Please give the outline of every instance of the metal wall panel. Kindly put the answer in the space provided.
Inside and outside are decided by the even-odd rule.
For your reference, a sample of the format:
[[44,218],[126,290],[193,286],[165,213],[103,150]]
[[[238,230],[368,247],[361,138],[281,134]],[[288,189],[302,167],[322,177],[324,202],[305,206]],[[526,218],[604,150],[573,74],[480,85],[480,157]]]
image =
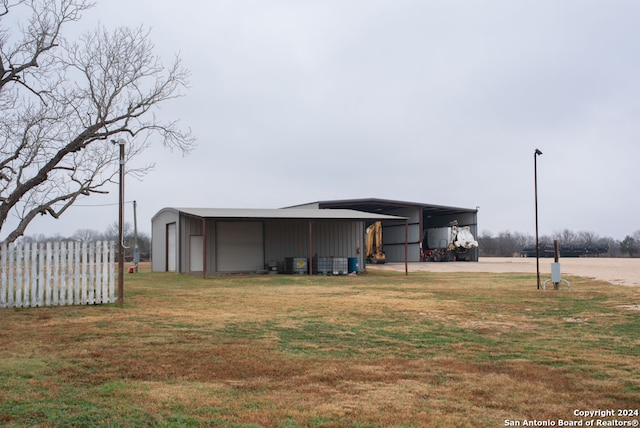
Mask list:
[[202,272],[204,267],[203,266],[203,236],[199,235],[193,235],[188,237],[190,242],[189,251],[190,255],[189,256],[189,272]]
[[152,226],[152,233],[151,270],[154,272],[163,272],[167,271],[167,251],[167,235],[166,237],[167,224],[172,223],[176,223],[178,220],[178,213],[174,211],[165,211],[160,213],[153,219]]
[[217,272],[248,272],[264,269],[263,222],[256,222],[242,221],[228,222],[218,221],[216,226]]
[[202,236],[202,219],[200,219],[189,216],[182,215],[180,221],[180,233],[182,237],[180,241],[179,252],[180,250],[180,261],[179,272],[183,273],[190,272],[191,249],[189,236]]
[[[364,221],[346,221],[316,220],[311,223],[312,239],[312,256],[325,257],[358,257],[361,270],[364,265]],[[276,220],[265,222],[265,261],[282,261],[288,257],[309,257],[309,221],[297,220],[291,220],[283,221]]]
[[[404,262],[405,256],[405,224],[397,222],[393,224],[389,223],[383,223],[383,247],[388,262]],[[420,254],[421,230],[419,224],[408,224],[407,234],[409,246],[408,251],[408,262],[416,262],[420,261]]]
[[178,240],[177,225],[176,223],[170,223],[166,225],[166,243],[167,241],[166,249],[167,253],[166,260],[166,270],[169,272],[176,272],[177,266],[178,257],[177,250],[178,246],[177,244]]
[[[384,246],[384,250],[388,263],[404,263],[405,253],[405,249],[404,244],[402,245]],[[420,262],[420,248],[419,244],[408,244],[408,262]]]

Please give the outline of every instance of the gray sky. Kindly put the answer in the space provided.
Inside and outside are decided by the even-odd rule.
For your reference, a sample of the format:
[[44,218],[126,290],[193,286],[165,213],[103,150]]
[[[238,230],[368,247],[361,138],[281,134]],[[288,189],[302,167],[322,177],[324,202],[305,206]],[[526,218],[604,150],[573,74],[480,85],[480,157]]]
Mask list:
[[[533,150],[545,152],[538,160],[540,234],[551,234],[566,228],[620,239],[640,229],[640,167],[640,1],[555,0],[489,1],[389,0],[223,1],[100,0],[96,8],[87,13],[79,26],[88,27],[100,22],[109,28],[121,25],[150,27],[157,51],[168,63],[178,51],[192,73],[191,86],[185,97],[165,105],[156,113],[191,127],[199,145],[187,158],[158,146],[147,151],[139,163],[155,162],[156,168],[141,181],[126,179],[126,201],[138,200],[138,228],[150,234],[150,218],[164,206],[274,208],[319,200],[376,197],[479,209],[479,229],[495,233],[506,230],[534,234]],[[81,227],[103,231],[117,219],[117,205],[73,208],[59,220],[38,219],[26,232],[69,235]],[[117,186],[110,195],[85,199],[80,205],[116,204]],[[126,220],[132,222],[132,204],[127,205]]]

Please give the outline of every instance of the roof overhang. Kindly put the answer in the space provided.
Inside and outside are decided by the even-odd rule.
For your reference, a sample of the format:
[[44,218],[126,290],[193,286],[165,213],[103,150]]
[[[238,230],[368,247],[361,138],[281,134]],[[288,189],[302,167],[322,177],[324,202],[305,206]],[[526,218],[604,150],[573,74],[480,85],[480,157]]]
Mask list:
[[[383,212],[395,208],[403,208],[410,207],[421,208],[425,211],[437,215],[444,215],[464,213],[477,213],[477,209],[464,208],[422,203],[373,198],[366,198],[364,199],[354,199],[336,200],[320,201],[316,202],[320,209],[334,208],[358,210],[370,212]],[[294,205],[291,209],[295,209]]]
[[165,208],[158,213],[159,214],[164,211],[170,211],[198,218],[232,220],[266,220],[287,219],[291,220],[295,219],[302,220],[348,220],[393,221],[405,221],[405,217],[365,212],[349,209],[251,209],[243,208],[239,209],[229,208]]

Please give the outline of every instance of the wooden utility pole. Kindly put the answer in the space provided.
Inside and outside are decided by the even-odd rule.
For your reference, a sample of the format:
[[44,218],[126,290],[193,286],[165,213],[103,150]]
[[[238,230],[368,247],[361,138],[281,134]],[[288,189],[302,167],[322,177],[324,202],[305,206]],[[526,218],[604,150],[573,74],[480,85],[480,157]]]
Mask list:
[[138,274],[138,267],[140,260],[140,255],[138,243],[137,224],[137,203],[134,199],[133,203],[134,223],[134,272]]
[[124,239],[123,234],[124,212],[124,190],[125,142],[122,138],[117,141],[111,141],[115,144],[119,144],[119,199],[118,244],[118,294],[117,303],[119,307],[122,307],[124,302]]

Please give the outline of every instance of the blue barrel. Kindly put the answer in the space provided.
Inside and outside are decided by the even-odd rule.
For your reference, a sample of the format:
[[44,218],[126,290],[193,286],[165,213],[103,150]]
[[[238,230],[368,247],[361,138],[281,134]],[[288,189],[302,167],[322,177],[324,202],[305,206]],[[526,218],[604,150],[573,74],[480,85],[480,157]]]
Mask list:
[[350,273],[354,272],[358,273],[359,271],[359,259],[356,257],[350,257],[352,258],[348,258],[348,272]]

